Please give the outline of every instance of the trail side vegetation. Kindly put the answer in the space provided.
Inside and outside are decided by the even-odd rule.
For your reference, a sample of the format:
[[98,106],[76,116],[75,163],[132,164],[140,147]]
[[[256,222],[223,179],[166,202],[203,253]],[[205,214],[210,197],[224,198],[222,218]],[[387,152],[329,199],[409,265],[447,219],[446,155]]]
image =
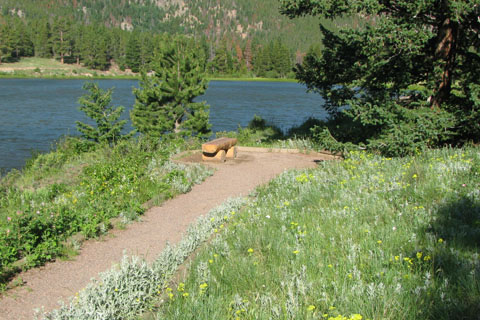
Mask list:
[[185,166],[171,161],[169,156],[191,147],[179,140],[160,142],[145,138],[139,138],[119,141],[114,145],[103,143],[94,144],[77,138],[68,138],[57,145],[56,150],[29,160],[25,168],[21,171],[12,170],[0,181],[0,288],[5,287],[11,278],[20,271],[35,267],[58,258],[70,258],[80,247],[83,240],[104,235],[113,227],[122,228],[128,223],[137,219],[149,206],[158,205],[177,194],[188,192],[192,186],[212,174],[211,170],[199,165]]
[[[475,319],[479,313],[480,299],[478,242],[480,238],[480,154],[478,148],[439,149],[404,157],[388,158],[362,151],[348,153],[344,161],[323,162],[316,169],[288,171],[254,192],[247,201],[228,202],[193,224],[179,245],[167,248],[151,266],[137,257],[126,257],[120,267],[107,272],[60,308],[43,316],[47,319],[102,319],[103,314],[112,319],[138,318],[143,319],[318,319],[341,320],[388,319]],[[197,247],[195,254],[180,274],[176,270]]]
[[247,206],[225,225],[189,264],[185,277],[168,284],[159,295],[162,301],[153,318],[166,319],[184,318],[191,319],[340,319],[473,319],[477,317],[480,305],[478,241],[480,236],[480,204],[479,200],[480,160],[478,148],[433,150],[402,158],[387,158],[357,151],[348,154],[344,161],[323,163],[313,170],[289,171],[256,191],[255,196]]

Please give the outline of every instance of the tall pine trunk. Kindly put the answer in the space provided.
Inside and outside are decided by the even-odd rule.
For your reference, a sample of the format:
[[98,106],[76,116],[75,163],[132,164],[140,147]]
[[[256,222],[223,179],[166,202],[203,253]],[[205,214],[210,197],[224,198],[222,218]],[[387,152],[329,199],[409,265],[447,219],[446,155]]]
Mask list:
[[444,18],[439,29],[435,50],[435,58],[440,61],[442,65],[441,79],[437,87],[434,92],[431,102],[432,109],[438,108],[449,99],[451,92],[451,88],[453,76],[453,72],[456,60],[458,35],[458,25],[449,18]]
[[64,64],[64,53],[63,49],[64,50],[63,46],[64,44],[63,35],[63,31],[60,31],[60,51],[61,59],[61,63]]

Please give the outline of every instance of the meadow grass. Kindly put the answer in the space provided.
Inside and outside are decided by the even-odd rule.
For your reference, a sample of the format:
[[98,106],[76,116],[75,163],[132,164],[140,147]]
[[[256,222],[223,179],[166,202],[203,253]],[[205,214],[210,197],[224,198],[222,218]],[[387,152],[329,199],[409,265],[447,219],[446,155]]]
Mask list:
[[143,318],[174,319],[427,319],[477,319],[480,309],[480,152],[478,148],[432,150],[412,157],[389,159],[361,152],[351,153],[345,161],[322,163],[314,170],[287,172],[257,190],[256,199],[220,229],[209,245],[203,248],[189,265],[185,280],[172,284],[164,290],[165,299],[157,312]]
[[[128,73],[115,68],[108,71],[93,70],[80,65],[68,63],[63,64],[59,61],[55,59],[32,57],[25,57],[16,62],[8,63],[2,63],[0,66],[0,78],[32,78],[55,79],[107,79],[130,80],[135,80],[140,79],[139,73]],[[207,75],[207,81],[237,81],[260,82],[298,82],[294,79],[274,78],[265,78],[246,76],[231,76],[227,75],[223,76]]]
[[290,82],[295,83],[299,81],[295,79],[283,78],[273,78],[251,77],[243,77],[225,76],[221,76],[223,77],[212,75],[208,75],[207,78],[210,81],[236,81],[257,82]]
[[87,68],[81,65],[67,63],[63,64],[54,59],[31,57],[21,58],[18,62],[8,63],[4,63],[0,65],[0,78],[36,78],[59,79],[139,79],[138,75],[124,72],[120,70],[100,71]]

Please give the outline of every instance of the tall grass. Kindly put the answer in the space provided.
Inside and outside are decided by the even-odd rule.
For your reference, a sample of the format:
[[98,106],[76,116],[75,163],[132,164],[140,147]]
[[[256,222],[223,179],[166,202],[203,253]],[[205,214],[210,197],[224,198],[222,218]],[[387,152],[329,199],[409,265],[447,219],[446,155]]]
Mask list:
[[322,163],[316,170],[287,172],[258,191],[256,200],[225,226],[210,245],[201,250],[189,266],[185,280],[164,289],[167,298],[153,318],[164,319],[440,319],[477,319],[480,311],[480,150],[475,147],[461,150],[448,149],[431,151],[412,157],[389,159],[363,153],[353,153],[343,162]]

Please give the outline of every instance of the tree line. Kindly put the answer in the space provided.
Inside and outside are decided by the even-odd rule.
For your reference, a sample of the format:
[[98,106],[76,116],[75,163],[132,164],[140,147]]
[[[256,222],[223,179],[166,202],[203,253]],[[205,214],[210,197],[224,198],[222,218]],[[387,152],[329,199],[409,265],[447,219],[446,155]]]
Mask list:
[[[99,70],[108,70],[114,63],[122,70],[129,69],[134,72],[142,70],[151,70],[151,63],[156,48],[164,46],[178,36],[173,36],[166,33],[155,33],[147,31],[128,31],[117,28],[109,28],[99,24],[77,24],[71,19],[64,17],[56,17],[50,20],[42,19],[27,20],[13,16],[0,17],[0,63],[16,61],[23,57],[57,58],[61,63],[81,64],[89,68]],[[292,76],[293,55],[284,42],[279,40],[262,43],[254,39],[231,39],[225,38],[217,42],[211,42],[205,36],[197,39],[205,64],[206,71],[213,75],[244,75],[268,77],[283,77]]]

